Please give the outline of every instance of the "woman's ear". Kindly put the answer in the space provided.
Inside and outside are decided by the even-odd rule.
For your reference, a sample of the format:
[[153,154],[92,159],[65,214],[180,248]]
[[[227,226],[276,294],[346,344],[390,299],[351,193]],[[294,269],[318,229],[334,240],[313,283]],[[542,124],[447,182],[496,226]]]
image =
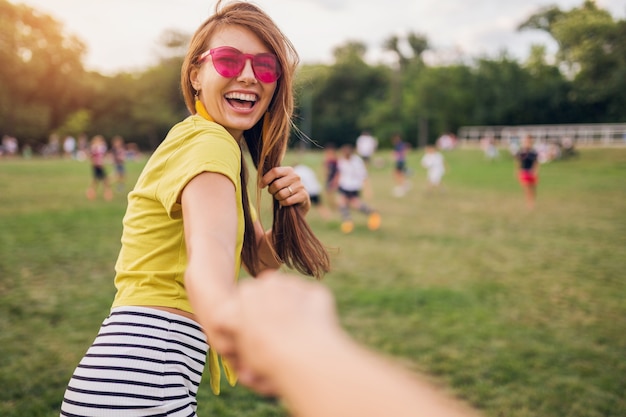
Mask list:
[[201,83],[199,79],[199,72],[198,68],[195,67],[190,70],[190,80],[191,84],[194,89],[194,90],[199,91],[201,90]]

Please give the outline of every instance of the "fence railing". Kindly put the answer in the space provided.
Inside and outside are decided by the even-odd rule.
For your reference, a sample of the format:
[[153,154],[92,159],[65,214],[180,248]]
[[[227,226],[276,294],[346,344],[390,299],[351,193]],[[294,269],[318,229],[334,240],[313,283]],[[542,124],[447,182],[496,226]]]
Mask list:
[[516,143],[527,134],[532,135],[536,142],[561,143],[568,140],[577,145],[601,145],[605,146],[626,145],[626,123],[616,123],[614,124],[575,124],[541,125],[495,126],[464,126],[459,129],[457,137],[462,144],[479,144],[480,140],[488,138],[505,145]]

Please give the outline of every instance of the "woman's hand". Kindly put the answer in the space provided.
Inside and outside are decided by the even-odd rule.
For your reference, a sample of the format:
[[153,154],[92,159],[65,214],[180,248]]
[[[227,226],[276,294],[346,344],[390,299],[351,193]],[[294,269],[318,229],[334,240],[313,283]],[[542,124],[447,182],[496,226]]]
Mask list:
[[270,194],[278,201],[281,206],[288,206],[297,205],[303,214],[307,214],[311,205],[309,195],[301,181],[300,177],[292,167],[286,166],[274,167],[264,175],[261,182],[263,187],[267,186]]

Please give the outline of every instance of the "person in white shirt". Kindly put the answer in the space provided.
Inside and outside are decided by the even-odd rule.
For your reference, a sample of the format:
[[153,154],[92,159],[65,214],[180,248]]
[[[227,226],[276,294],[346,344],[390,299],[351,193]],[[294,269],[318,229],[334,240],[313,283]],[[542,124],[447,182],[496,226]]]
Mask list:
[[301,163],[293,168],[295,173],[300,176],[300,180],[306,190],[309,194],[311,205],[316,208],[322,218],[326,220],[330,217],[330,213],[327,207],[323,203],[321,194],[323,190],[322,186],[318,180],[316,174],[311,167]]
[[363,160],[360,156],[354,153],[354,146],[347,144],[341,147],[340,158],[338,161],[338,172],[337,181],[339,196],[338,204],[342,218],[341,230],[345,233],[350,233],[354,229],[354,225],[350,211],[352,209],[360,211],[368,216],[368,221],[367,225],[370,230],[376,230],[380,227],[381,219],[379,214],[362,201],[360,196],[368,176],[367,169]]
[[430,145],[425,148],[425,153],[421,161],[421,165],[426,169],[429,187],[430,189],[439,188],[441,185],[442,178],[446,170],[444,157],[434,146]]
[[372,136],[372,135],[369,131],[365,130],[361,134],[356,141],[356,149],[357,153],[363,160],[368,165],[378,146],[378,142],[376,138]]

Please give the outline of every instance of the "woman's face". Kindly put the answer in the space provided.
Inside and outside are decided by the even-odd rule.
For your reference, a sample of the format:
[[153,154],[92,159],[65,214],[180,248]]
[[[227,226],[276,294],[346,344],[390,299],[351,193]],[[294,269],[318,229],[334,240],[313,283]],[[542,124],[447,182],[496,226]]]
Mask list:
[[[217,72],[213,64],[211,56],[207,56],[204,62],[196,69],[192,70],[190,76],[193,87],[199,92],[199,98],[214,121],[223,126],[237,140],[241,139],[244,131],[253,127],[267,110],[276,88],[277,82],[264,83],[256,79],[252,66],[251,60],[246,60],[244,68],[240,74],[229,78],[224,77]],[[217,31],[212,38],[207,49],[211,49],[223,46],[233,47],[245,54],[255,54],[271,52],[253,32],[241,26],[232,25]]]

